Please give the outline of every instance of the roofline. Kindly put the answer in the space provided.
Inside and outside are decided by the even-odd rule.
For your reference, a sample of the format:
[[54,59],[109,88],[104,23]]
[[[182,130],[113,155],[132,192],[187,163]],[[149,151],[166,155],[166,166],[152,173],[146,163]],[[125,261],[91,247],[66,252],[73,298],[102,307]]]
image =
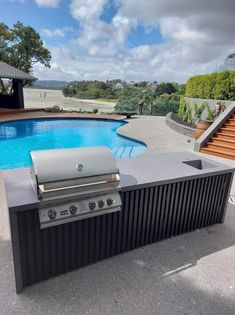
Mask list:
[[29,76],[32,78],[29,78],[25,79],[27,78],[22,78],[15,76],[7,77],[9,76],[1,76],[0,74],[0,79],[13,79],[20,80],[25,81],[23,80],[28,81],[35,81],[39,79],[33,76]]

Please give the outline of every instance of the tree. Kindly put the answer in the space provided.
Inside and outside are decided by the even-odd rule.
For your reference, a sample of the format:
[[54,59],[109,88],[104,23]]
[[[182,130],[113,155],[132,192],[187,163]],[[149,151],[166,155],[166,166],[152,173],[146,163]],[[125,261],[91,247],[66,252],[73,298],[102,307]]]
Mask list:
[[164,83],[160,83],[157,88],[157,96],[160,96],[162,94],[166,94],[164,93],[171,94],[176,92],[176,89],[172,83],[168,83],[162,82]]
[[33,28],[29,26],[24,26],[22,23],[18,22],[13,25],[13,28],[9,28],[8,26],[3,23],[0,23],[0,60],[5,62],[27,73],[31,72],[34,64],[39,62],[46,67],[50,68],[51,52],[46,48],[45,48],[42,40],[39,34]]

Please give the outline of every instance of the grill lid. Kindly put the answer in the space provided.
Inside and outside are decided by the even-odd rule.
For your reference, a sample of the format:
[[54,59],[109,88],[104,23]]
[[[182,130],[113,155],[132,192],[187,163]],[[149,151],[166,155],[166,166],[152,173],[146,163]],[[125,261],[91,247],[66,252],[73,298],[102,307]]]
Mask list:
[[30,154],[32,159],[31,178],[39,197],[51,197],[66,194],[84,194],[88,192],[92,192],[94,193],[103,190],[109,190],[117,188],[119,184],[119,172],[116,164],[116,160],[109,149],[105,147],[90,147],[88,148],[62,149],[56,150],[31,151]]
[[83,148],[63,149],[53,150],[31,151],[30,154],[32,159],[34,172],[37,177],[38,184],[78,178],[108,174],[118,173],[118,170],[115,159],[111,151],[105,147],[89,147],[87,148]]

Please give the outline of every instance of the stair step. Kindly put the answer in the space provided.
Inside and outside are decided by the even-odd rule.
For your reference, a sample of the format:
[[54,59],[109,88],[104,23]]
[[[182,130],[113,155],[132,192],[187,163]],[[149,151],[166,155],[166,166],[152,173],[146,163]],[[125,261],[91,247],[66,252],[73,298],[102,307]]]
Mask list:
[[201,149],[200,152],[212,155],[217,156],[224,158],[235,160],[235,154],[227,152],[225,153],[218,149],[211,149],[209,148],[205,147]]
[[229,134],[235,136],[235,129],[227,128],[223,128],[225,127],[221,128],[220,128],[218,132],[219,133],[224,133]]
[[220,149],[225,151],[232,152],[234,151],[234,155],[235,153],[235,145],[234,145],[227,143],[223,144],[216,142],[214,142],[210,140],[206,145],[206,147],[213,148],[220,148]]
[[235,131],[235,126],[227,124],[224,124],[221,129],[229,130],[234,131]]
[[224,131],[219,130],[215,135],[214,137],[218,137],[216,136],[220,137],[224,137],[225,139],[225,137],[229,139],[231,139],[235,138],[235,134],[233,133],[228,133]]
[[225,124],[227,125],[227,124],[231,125],[235,125],[235,119],[228,119]]
[[223,144],[226,145],[226,144],[229,145],[233,146],[233,144],[235,149],[235,137],[233,138],[228,139],[223,137],[212,137],[209,141],[208,143],[212,142],[213,143]]

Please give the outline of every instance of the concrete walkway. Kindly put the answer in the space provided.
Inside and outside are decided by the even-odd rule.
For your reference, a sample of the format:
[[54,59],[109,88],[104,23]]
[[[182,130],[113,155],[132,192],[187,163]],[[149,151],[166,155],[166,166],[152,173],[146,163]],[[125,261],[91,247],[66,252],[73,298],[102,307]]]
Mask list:
[[[0,177],[0,315],[15,314],[19,315],[34,314],[38,315],[45,314],[89,314],[100,315],[108,314],[117,315],[121,314],[150,315],[156,314],[163,315],[200,315],[235,315],[235,206],[229,203],[225,223],[221,225],[216,225],[179,236],[127,253],[41,283],[25,289],[24,293],[20,295],[15,294],[13,269],[7,211],[2,175]],[[142,140],[148,145],[148,151],[157,153],[184,150],[193,151],[193,141],[188,143],[187,138],[178,134],[166,125],[163,117],[142,117],[135,119],[131,119],[129,124],[120,129],[120,133]]]

